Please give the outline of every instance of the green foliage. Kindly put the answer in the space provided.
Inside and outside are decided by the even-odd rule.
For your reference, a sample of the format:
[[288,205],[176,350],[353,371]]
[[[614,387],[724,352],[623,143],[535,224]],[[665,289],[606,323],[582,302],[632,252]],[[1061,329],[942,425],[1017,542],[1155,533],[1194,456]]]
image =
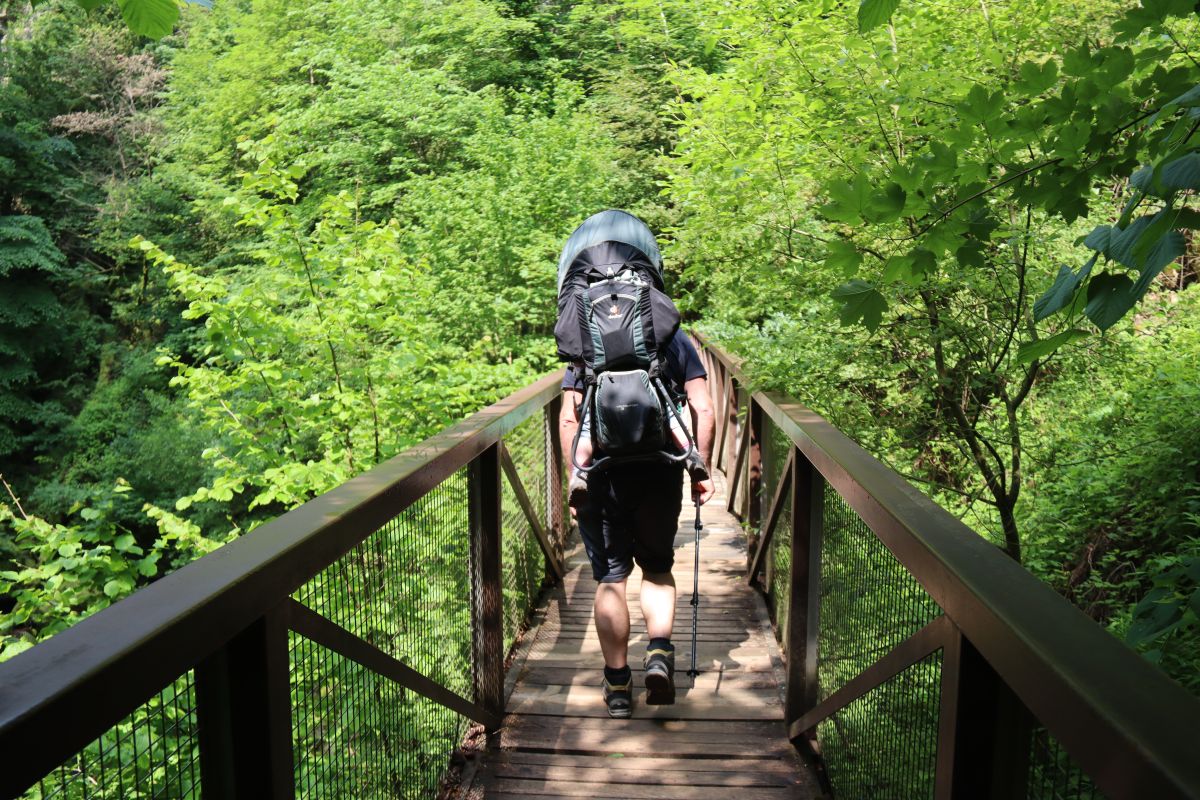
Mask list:
[[10,657],[131,593],[141,583],[217,548],[221,542],[204,538],[197,527],[163,510],[147,506],[145,511],[157,524],[157,536],[141,544],[133,533],[114,521],[131,488],[122,481],[109,491],[93,499],[89,505],[75,509],[79,521],[72,525],[62,525],[19,513],[7,504],[0,504],[0,526],[12,529],[13,538],[22,550],[24,563],[19,568],[0,572],[0,593],[9,598],[13,606],[0,623],[0,661]]
[[[363,220],[348,192],[326,198],[310,231],[296,202],[305,166],[280,167],[263,154],[271,142],[245,147],[258,166],[245,175],[241,192],[224,202],[255,235],[249,262],[209,273],[182,263],[143,239],[134,243],[169,276],[172,286],[188,304],[184,316],[202,322],[207,340],[196,361],[167,353],[159,361],[179,371],[171,383],[184,393],[193,411],[215,438],[205,454],[215,474],[211,483],[178,501],[181,510],[204,500],[227,504],[246,491],[247,502],[232,505],[248,513],[261,505],[273,513],[298,504],[417,442],[449,421],[464,416],[503,387],[515,386],[530,368],[523,358],[487,367],[481,357],[490,347],[486,336],[460,349],[447,344],[455,319],[440,319],[428,312],[439,307],[437,289],[426,265],[406,259],[399,223]],[[233,521],[240,530],[252,526],[250,520]]]
[[0,216],[0,283],[5,288],[0,297],[0,468],[18,453],[41,444],[66,422],[66,412],[53,392],[48,390],[54,379],[62,374],[60,359],[66,347],[70,313],[57,298],[66,278],[62,254],[55,246],[42,220],[33,216]]
[[1116,334],[1094,360],[1078,362],[1048,383],[1031,406],[1031,422],[1039,433],[1031,449],[1028,500],[1021,513],[1030,537],[1026,563],[1094,617],[1109,624],[1180,680],[1195,690],[1200,631],[1186,611],[1190,598],[1189,565],[1196,554],[1200,501],[1196,477],[1200,468],[1200,431],[1193,420],[1200,401],[1195,365],[1200,346],[1200,293],[1193,287],[1179,294],[1154,299],[1137,329]]
[[[1193,14],[1189,3],[1131,10],[1112,22],[1115,38],[1102,48],[1085,43],[1063,52],[1061,71],[1055,60],[1023,60],[1015,71],[1001,72],[987,83],[975,83],[948,100],[946,115],[937,115],[938,129],[904,154],[892,146],[889,162],[823,186],[831,201],[820,209],[829,220],[857,227],[854,239],[884,263],[883,283],[900,280],[919,285],[940,268],[960,277],[994,246],[994,237],[1011,235],[1003,226],[979,224],[1001,211],[1001,204],[1058,217],[1068,223],[1089,213],[1093,188],[1100,183],[1131,181],[1118,224],[1097,226],[1083,243],[1104,256],[1109,269],[1092,275],[1093,260],[1077,272],[1065,267],[1035,305],[1038,321],[1066,309],[1068,329],[1076,329],[1085,318],[1102,331],[1110,328],[1144,296],[1154,279],[1186,250],[1180,230],[1200,221],[1195,211],[1181,207],[1188,191],[1200,185],[1200,141],[1192,140],[1200,117],[1199,72],[1182,46],[1165,47],[1162,40],[1176,29],[1195,34],[1197,21],[1172,19]],[[1077,335],[1040,338],[1038,350],[1045,356]],[[901,254],[921,250],[933,254],[923,262]],[[1079,292],[1088,299],[1081,310],[1072,302]],[[1153,208],[1134,220],[1134,211],[1147,204]],[[881,4],[863,3],[861,15]],[[874,19],[859,26],[866,30],[882,20]],[[887,242],[881,251],[873,247],[881,237]]]

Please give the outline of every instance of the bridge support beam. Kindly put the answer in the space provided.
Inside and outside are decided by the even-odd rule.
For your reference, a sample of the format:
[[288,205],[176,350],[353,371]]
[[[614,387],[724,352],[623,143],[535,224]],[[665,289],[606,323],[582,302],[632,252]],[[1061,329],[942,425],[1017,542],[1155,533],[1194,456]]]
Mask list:
[[504,701],[501,523],[501,460],[499,443],[490,446],[472,461],[468,467],[473,653],[475,702],[487,711],[502,718]]
[[800,450],[794,449],[791,476],[791,524],[792,536],[787,626],[785,640],[787,651],[787,677],[784,719],[790,724],[815,706],[819,698],[817,664],[821,560],[821,545],[823,522],[824,479]]
[[286,600],[231,639],[225,646],[199,663],[195,669],[197,713],[203,800],[293,800],[294,794],[289,647]]
[[1015,800],[1026,797],[1033,720],[1029,711],[971,643],[956,628],[944,647],[935,788],[935,800]]
[[559,418],[562,402],[561,392],[549,402],[544,413],[544,420],[548,445],[548,456],[546,466],[546,509],[548,525],[553,532],[555,555],[559,564],[563,564],[565,544],[568,528],[563,489],[564,459],[559,431]]
[[762,409],[752,394],[748,394],[747,422],[750,433],[748,445],[746,483],[744,492],[746,499],[746,509],[744,518],[751,531],[758,531],[761,518],[763,470],[762,458],[763,418]]

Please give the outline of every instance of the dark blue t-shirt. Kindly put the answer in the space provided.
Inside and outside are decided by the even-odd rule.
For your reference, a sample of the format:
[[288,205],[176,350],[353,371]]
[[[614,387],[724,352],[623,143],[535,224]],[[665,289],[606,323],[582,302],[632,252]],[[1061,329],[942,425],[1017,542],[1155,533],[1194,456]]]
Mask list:
[[[663,378],[672,391],[683,394],[683,385],[691,379],[707,377],[707,373],[699,356],[689,337],[681,332],[672,338],[662,365]],[[563,390],[574,390],[582,392],[585,390],[584,375],[582,369],[577,371],[571,366],[567,366],[562,385]]]

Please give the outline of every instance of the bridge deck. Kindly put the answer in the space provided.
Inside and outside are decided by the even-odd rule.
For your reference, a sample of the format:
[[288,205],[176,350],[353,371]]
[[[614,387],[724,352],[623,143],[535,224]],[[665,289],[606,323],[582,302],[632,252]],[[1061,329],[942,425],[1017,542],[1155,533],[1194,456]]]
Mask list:
[[702,509],[698,678],[689,678],[694,509],[685,506],[677,533],[675,575],[679,589],[674,641],[677,655],[677,700],[673,706],[646,706],[641,681],[641,660],[647,639],[637,600],[641,575],[636,571],[629,583],[632,623],[630,659],[636,681],[632,720],[614,720],[607,717],[600,690],[602,659],[590,611],[595,587],[581,546],[569,557],[567,578],[542,604],[509,672],[507,716],[497,749],[488,753],[473,785],[473,798],[537,797],[664,798],[764,800],[819,797],[818,787],[786,739],[782,716],[782,662],[762,598],[745,584],[746,548],[735,519],[725,511],[724,483],[718,475],[718,495]]

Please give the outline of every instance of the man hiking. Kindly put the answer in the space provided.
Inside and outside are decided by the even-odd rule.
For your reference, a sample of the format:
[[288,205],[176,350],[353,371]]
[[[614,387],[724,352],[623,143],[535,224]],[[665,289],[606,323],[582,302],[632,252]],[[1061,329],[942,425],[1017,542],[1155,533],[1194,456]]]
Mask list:
[[[558,264],[558,318],[554,329],[559,358],[571,364],[562,384],[565,396],[560,417],[560,435],[571,466],[569,495],[597,586],[593,614],[605,662],[603,692],[610,716],[628,719],[632,712],[632,679],[627,660],[630,625],[625,586],[635,563],[643,570],[641,602],[649,643],[644,662],[648,704],[674,703],[674,649],[670,641],[675,612],[674,539],[681,509],[684,469],[690,474],[694,502],[706,502],[715,490],[705,466],[711,454],[714,426],[706,373],[692,342],[679,331],[680,313],[665,292],[661,256],[654,235],[642,220],[627,212],[610,208],[588,217],[568,238]],[[691,432],[683,424],[684,400],[691,417]]]

